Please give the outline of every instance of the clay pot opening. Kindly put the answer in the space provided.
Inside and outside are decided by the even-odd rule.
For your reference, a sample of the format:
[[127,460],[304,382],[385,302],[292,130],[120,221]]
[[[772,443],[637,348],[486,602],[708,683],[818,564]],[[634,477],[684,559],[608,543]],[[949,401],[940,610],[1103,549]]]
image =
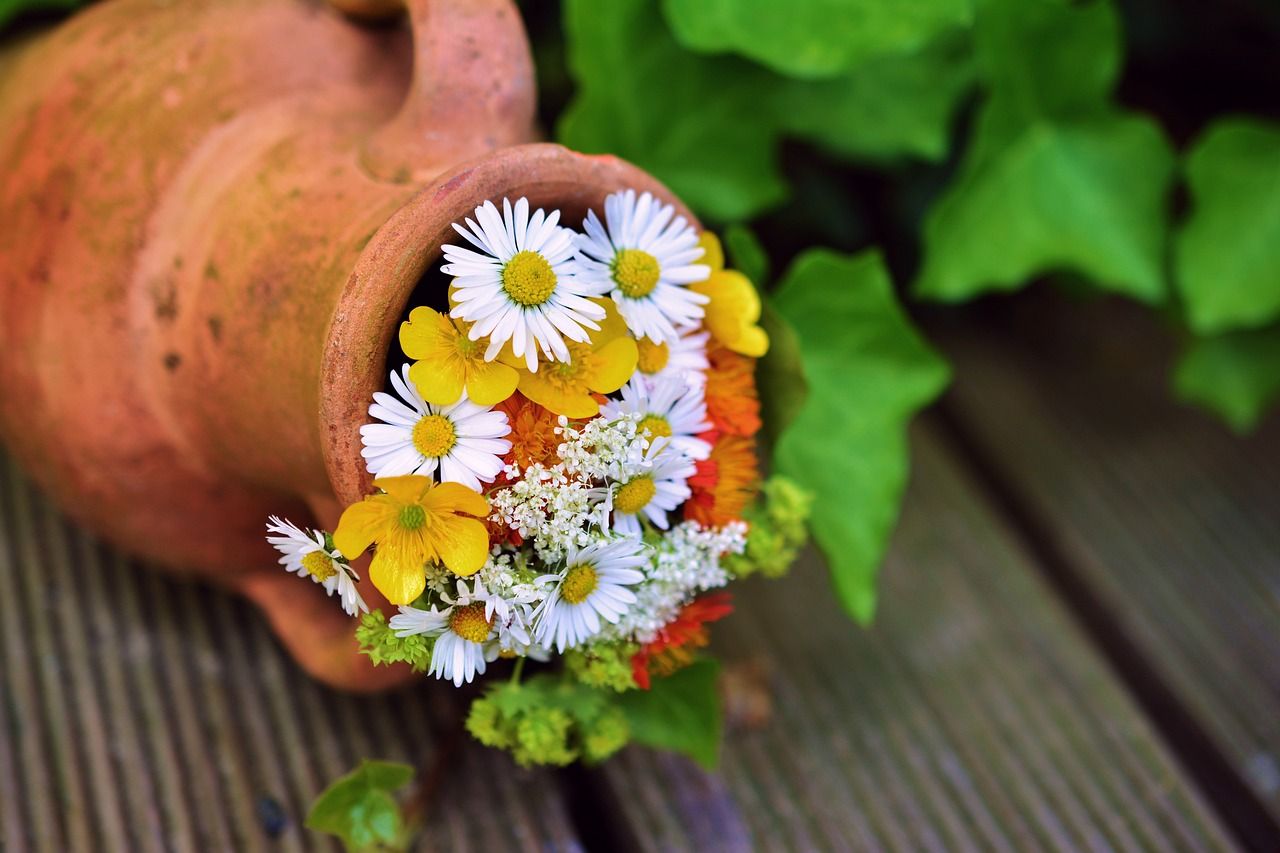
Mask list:
[[532,144],[501,149],[440,176],[395,213],[366,245],[340,296],[326,336],[321,378],[320,426],[326,466],[335,496],[342,507],[359,500],[374,489],[362,457],[359,427],[368,422],[367,409],[373,393],[386,387],[389,367],[401,362],[397,338],[399,326],[411,307],[423,304],[440,309],[445,306],[447,279],[439,270],[442,244],[461,241],[450,225],[468,216],[486,200],[528,198],[532,208],[560,209],[562,224],[579,229],[589,207],[601,212],[605,196],[625,187],[654,193],[694,221],[689,213],[667,189],[641,170],[614,157],[581,155],[553,144]]

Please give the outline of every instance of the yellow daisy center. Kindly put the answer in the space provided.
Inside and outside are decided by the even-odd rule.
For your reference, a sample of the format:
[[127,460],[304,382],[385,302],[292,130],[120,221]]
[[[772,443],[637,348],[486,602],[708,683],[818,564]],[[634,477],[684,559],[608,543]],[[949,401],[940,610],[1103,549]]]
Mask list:
[[670,357],[670,349],[667,343],[655,343],[646,337],[637,340],[638,358],[637,367],[641,373],[650,375],[658,373],[667,365]]
[[337,574],[337,570],[331,557],[322,551],[316,550],[305,555],[301,560],[301,565],[311,577],[320,582],[324,582]]
[[655,414],[649,414],[642,419],[638,425],[638,432],[647,433],[651,438],[666,437],[672,436],[672,429],[669,422],[665,417]]
[[482,643],[489,637],[491,622],[485,615],[485,602],[474,602],[468,605],[455,607],[452,612],[449,619],[449,626],[451,631],[463,639],[476,643]]
[[503,289],[514,302],[526,307],[537,306],[547,301],[554,292],[557,284],[557,277],[549,262],[539,253],[526,250],[516,253],[504,266],[501,274]]
[[584,601],[598,586],[598,574],[593,566],[586,564],[577,564],[569,568],[560,590],[561,598],[571,604],[578,604]]
[[456,431],[451,421],[443,415],[431,414],[421,418],[414,427],[412,433],[412,440],[415,447],[425,458],[437,458],[445,456],[456,445]]
[[615,494],[614,503],[614,510],[626,514],[635,514],[645,507],[653,498],[656,493],[656,486],[651,476],[644,474],[636,477],[621,486]]
[[415,531],[422,527],[427,521],[426,511],[423,507],[417,504],[410,504],[402,507],[399,512],[398,521],[400,526],[407,531]]
[[648,295],[657,285],[660,274],[660,267],[656,257],[642,250],[626,248],[618,251],[610,265],[613,278],[625,296],[632,298],[641,298]]

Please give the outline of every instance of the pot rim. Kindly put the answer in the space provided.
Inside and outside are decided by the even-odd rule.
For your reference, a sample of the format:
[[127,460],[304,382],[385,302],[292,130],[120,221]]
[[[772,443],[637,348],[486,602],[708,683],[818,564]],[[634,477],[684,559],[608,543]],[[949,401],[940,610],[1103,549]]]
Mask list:
[[340,294],[325,336],[320,382],[320,430],[325,467],[340,508],[356,502],[374,491],[373,478],[366,470],[358,428],[369,421],[367,410],[374,394],[387,386],[387,356],[413,293],[425,273],[441,259],[440,245],[457,238],[451,223],[462,221],[486,200],[527,197],[532,207],[560,208],[563,223],[577,228],[589,207],[601,213],[606,195],[627,188],[654,193],[698,227],[697,220],[665,186],[636,166],[610,155],[583,155],[556,144],[534,143],[498,149],[441,175],[416,194],[387,220],[365,246]]

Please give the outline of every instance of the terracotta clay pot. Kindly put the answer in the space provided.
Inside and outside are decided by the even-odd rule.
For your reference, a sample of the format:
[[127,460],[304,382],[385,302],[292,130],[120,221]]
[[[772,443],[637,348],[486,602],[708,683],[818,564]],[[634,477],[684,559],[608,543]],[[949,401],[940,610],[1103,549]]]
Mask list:
[[[282,571],[262,536],[268,513],[332,528],[342,507],[371,491],[357,436],[372,393],[384,386],[387,354],[412,291],[435,266],[450,226],[487,198],[528,196],[534,205],[561,207],[571,224],[613,190],[630,186],[672,199],[650,176],[615,158],[582,156],[535,139],[533,71],[523,27],[511,0],[411,0],[405,21],[371,25],[306,0],[111,0],[92,7],[23,50],[0,83],[0,434],[29,472],[69,513],[113,543],[169,571],[216,582],[251,597],[291,652],[315,677],[350,689],[373,689],[405,680],[405,668],[374,669],[355,650],[352,621],[320,589]],[[390,0],[341,0],[346,12],[386,11]],[[360,590],[373,607],[386,604],[366,580]]]

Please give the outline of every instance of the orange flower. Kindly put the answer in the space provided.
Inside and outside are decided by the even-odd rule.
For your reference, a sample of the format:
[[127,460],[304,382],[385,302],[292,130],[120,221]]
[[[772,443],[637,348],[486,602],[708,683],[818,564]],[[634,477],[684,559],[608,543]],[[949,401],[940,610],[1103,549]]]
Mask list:
[[754,378],[755,360],[738,354],[720,346],[714,346],[708,352],[709,369],[707,374],[706,401],[708,415],[714,426],[721,432],[739,436],[752,436],[761,428],[760,409]]
[[698,474],[688,480],[693,494],[685,504],[684,516],[705,526],[718,527],[741,517],[743,511],[755,498],[759,483],[758,463],[752,438],[727,434],[722,436],[714,443],[705,468],[700,468]]
[[558,420],[558,415],[517,393],[494,408],[507,414],[511,431],[506,437],[512,444],[511,450],[504,458],[505,463],[518,465],[522,470],[535,463],[551,465],[558,461],[557,448],[562,439],[555,432]]
[[651,688],[651,675],[667,676],[692,662],[694,651],[709,644],[709,633],[705,625],[723,618],[732,612],[731,595],[726,592],[703,596],[685,605],[675,619],[662,628],[655,639],[642,647],[632,658],[632,674],[637,686],[646,690]]

